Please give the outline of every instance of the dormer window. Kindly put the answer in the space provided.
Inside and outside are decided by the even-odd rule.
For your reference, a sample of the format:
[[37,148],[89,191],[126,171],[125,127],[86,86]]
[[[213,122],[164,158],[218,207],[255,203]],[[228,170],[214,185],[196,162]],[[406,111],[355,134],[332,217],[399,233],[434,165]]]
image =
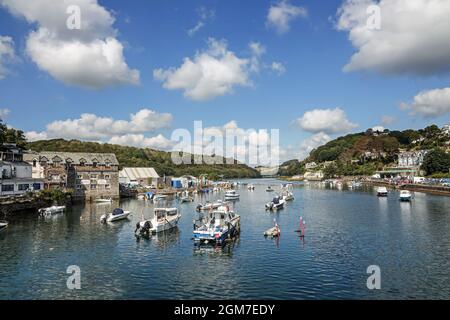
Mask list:
[[86,160],[82,158],[79,160],[80,167],[81,166],[85,166],[86,164]]

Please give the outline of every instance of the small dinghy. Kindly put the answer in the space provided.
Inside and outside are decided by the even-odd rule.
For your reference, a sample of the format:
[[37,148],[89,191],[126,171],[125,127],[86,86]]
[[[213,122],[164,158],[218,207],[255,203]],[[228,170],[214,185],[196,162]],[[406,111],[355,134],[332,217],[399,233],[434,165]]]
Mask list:
[[266,192],[272,192],[275,190],[270,186],[268,186],[266,190]]
[[6,229],[7,225],[8,227],[8,222],[3,220],[1,220],[0,223],[0,230]]
[[380,197],[386,197],[388,195],[388,191],[386,187],[378,187],[377,190],[377,196]]
[[274,220],[275,226],[271,228],[270,228],[264,232],[264,236],[267,237],[279,237],[281,234],[281,230],[278,225],[276,221],[277,220]]
[[201,204],[201,203],[197,205],[196,210],[199,211],[208,211],[216,209],[223,205],[223,202],[220,200],[216,200],[218,201],[214,203],[208,202],[204,203],[206,204]]
[[153,196],[153,200],[154,202],[159,201],[165,200],[169,197],[166,195],[162,194],[158,194]]
[[402,201],[411,201],[413,197],[411,192],[408,190],[401,190],[400,193],[399,200]]
[[279,196],[275,196],[272,201],[267,203],[265,206],[266,210],[276,211],[281,209],[283,208],[286,201],[281,197]]
[[227,192],[226,190],[225,196],[225,200],[235,200],[239,199],[240,195],[234,190],[228,190]]
[[100,219],[101,222],[104,223],[108,222],[112,222],[128,218],[129,214],[130,216],[130,211],[124,211],[124,210],[120,208],[115,208],[112,213],[103,214]]
[[101,203],[111,203],[113,201],[112,198],[99,198],[94,200],[96,201],[94,202]]
[[193,202],[194,200],[194,198],[189,196],[189,195],[188,191],[184,191],[186,192],[183,192],[180,198],[180,202],[182,203],[189,202]]
[[249,191],[254,191],[255,190],[255,186],[253,184],[249,184],[251,185],[247,185],[249,186],[247,187]]
[[52,207],[42,208],[38,210],[39,214],[44,215],[49,215],[56,214],[64,212],[64,210],[67,208],[64,206],[50,206]]

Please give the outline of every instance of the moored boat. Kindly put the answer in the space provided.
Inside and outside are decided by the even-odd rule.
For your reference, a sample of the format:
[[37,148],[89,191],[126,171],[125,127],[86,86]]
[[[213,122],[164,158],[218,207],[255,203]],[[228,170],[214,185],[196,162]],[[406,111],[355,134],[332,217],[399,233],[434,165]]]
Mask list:
[[39,214],[44,215],[50,215],[65,212],[63,211],[67,208],[64,206],[50,206],[52,207],[42,208],[38,210]]
[[139,232],[139,235],[143,236],[147,236],[161,232],[170,230],[177,227],[179,219],[181,218],[181,214],[179,213],[178,208],[154,208],[154,215],[152,219],[146,220],[143,219],[142,221],[137,223],[135,233]]
[[240,229],[240,216],[233,211],[228,204],[225,203],[215,210],[210,212],[199,221],[201,225],[194,224],[193,239],[198,242],[223,244],[227,239],[236,235]]
[[388,191],[386,187],[378,187],[377,190],[377,196],[382,197],[386,197],[388,195]]
[[275,190],[269,185],[266,190],[266,192],[272,192]]
[[279,237],[281,234],[281,230],[278,225],[276,221],[277,220],[274,220],[275,226],[271,228],[270,228],[264,232],[264,236],[267,237]]
[[193,202],[194,200],[194,198],[190,196],[189,197],[189,193],[188,191],[184,191],[181,196],[180,198],[180,202],[182,203],[187,202]]
[[109,203],[113,201],[113,199],[111,198],[99,198],[94,200],[96,201],[94,202],[101,203]]
[[213,203],[211,202],[207,202],[203,204],[201,203],[197,205],[196,210],[199,211],[208,211],[216,209],[222,205],[224,205],[223,204],[222,200],[217,200],[217,201]]
[[266,210],[276,211],[281,209],[284,207],[285,201],[282,197],[278,196],[274,197],[272,200],[265,205]]
[[235,200],[239,199],[240,195],[234,190],[228,190],[227,192],[226,190],[225,196],[225,200]]
[[402,190],[400,191],[399,200],[402,201],[411,201],[412,199],[412,193],[408,190]]
[[0,230],[1,230],[5,229],[8,225],[8,222],[3,220],[1,220],[0,223]]
[[124,210],[120,208],[115,208],[111,213],[103,214],[100,219],[100,220],[102,223],[118,221],[118,220],[127,219],[131,212],[129,211],[124,211]]
[[248,185],[247,189],[248,187],[248,190],[253,191],[255,190],[255,186],[253,184],[249,184],[251,185]]

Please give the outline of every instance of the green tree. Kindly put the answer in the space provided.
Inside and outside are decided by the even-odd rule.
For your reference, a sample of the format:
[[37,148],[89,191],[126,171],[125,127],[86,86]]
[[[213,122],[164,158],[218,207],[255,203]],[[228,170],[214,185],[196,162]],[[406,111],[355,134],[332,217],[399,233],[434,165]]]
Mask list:
[[425,155],[424,160],[422,165],[422,169],[429,175],[436,173],[448,173],[450,169],[450,154],[447,154],[444,150],[436,148],[432,150]]

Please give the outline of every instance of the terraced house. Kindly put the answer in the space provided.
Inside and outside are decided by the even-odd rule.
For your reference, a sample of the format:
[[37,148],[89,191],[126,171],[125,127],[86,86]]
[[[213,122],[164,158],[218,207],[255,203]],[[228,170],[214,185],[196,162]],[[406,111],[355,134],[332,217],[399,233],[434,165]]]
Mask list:
[[119,197],[119,175],[118,166],[119,164],[115,155],[108,153],[84,153],[62,152],[45,152],[30,152],[24,155],[24,160],[32,165],[33,178],[40,178],[44,179],[44,187],[48,189],[60,188],[65,189],[72,189],[76,198],[88,200],[89,201],[98,198],[103,198],[110,197],[114,198]]

